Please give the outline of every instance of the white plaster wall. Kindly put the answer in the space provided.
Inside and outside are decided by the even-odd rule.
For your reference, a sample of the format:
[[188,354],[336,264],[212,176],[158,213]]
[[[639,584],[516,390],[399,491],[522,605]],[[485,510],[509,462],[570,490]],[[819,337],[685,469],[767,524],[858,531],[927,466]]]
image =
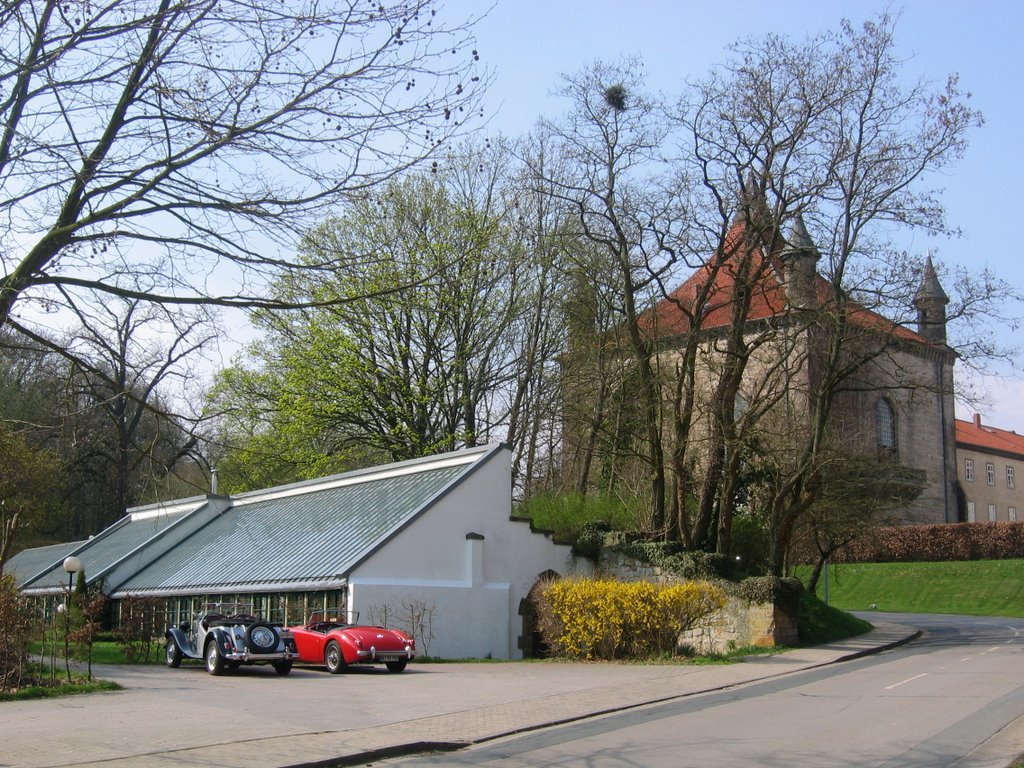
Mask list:
[[[589,561],[575,559],[569,546],[555,544],[546,536],[531,532],[528,524],[511,520],[511,454],[502,448],[480,464],[466,479],[355,569],[349,578],[349,607],[367,618],[372,607],[388,604],[399,609],[403,601],[433,604],[433,639],[428,643],[431,657],[521,659],[523,651],[517,646],[523,629],[518,606],[542,573],[550,569],[561,574],[593,571]],[[483,540],[466,540],[469,533],[481,535]],[[477,567],[473,568],[475,547]]]

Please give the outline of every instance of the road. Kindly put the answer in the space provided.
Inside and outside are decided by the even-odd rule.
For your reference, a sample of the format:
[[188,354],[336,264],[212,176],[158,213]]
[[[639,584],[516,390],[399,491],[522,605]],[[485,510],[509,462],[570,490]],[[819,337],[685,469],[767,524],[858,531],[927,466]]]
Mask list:
[[825,768],[859,766],[913,767],[958,766],[1003,768],[1014,755],[985,743],[1024,713],[1024,620],[936,616],[892,616],[891,620],[920,627],[925,632],[917,642],[882,654],[719,692],[695,696],[486,743],[460,752],[393,760],[375,765],[402,766],[472,765],[511,768],[549,766],[673,768],[710,765]]

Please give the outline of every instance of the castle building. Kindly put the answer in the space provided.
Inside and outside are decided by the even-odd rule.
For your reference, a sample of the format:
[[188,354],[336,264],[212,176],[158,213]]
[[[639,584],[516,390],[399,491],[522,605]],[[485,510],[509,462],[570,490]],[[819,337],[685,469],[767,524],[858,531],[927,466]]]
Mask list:
[[[957,458],[952,377],[957,354],[946,344],[946,307],[949,302],[929,255],[912,301],[917,313],[915,325],[900,324],[850,296],[819,273],[820,254],[800,214],[795,215],[784,233],[769,227],[752,234],[751,214],[742,212],[733,221],[719,251],[641,319],[642,332],[655,341],[655,360],[664,396],[663,433],[671,454],[674,420],[689,419],[685,471],[698,479],[714,470],[710,456],[722,442],[723,423],[727,421],[734,446],[754,446],[772,453],[773,469],[797,466],[799,445],[813,425],[815,411],[828,414],[825,435],[839,464],[843,458],[863,457],[857,471],[888,478],[888,488],[902,487],[901,502],[885,510],[887,521],[909,524],[948,523],[962,519],[956,483]],[[579,436],[566,436],[569,455],[581,453]],[[737,372],[731,393],[723,384],[731,367]],[[680,393],[687,386],[691,394],[683,414]],[[692,370],[692,384],[681,380]],[[566,406],[583,410],[577,402]]]

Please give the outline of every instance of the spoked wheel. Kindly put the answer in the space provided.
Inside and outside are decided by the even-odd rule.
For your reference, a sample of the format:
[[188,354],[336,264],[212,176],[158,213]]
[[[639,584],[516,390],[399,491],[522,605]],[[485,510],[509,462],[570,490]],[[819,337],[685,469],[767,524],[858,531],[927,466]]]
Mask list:
[[264,622],[258,622],[249,626],[246,630],[246,644],[251,653],[271,653],[277,648],[279,641],[279,635],[277,629],[270,625]]
[[344,670],[345,666],[344,658],[338,643],[332,640],[327,645],[325,651],[325,663],[328,671],[332,674],[339,674]]
[[221,675],[225,668],[225,663],[223,658],[220,654],[215,641],[211,641],[207,646],[205,654],[205,659],[207,671],[212,675]]
[[166,665],[170,668],[175,668],[179,667],[182,659],[182,653],[177,643],[173,637],[169,637],[166,644],[165,655]]

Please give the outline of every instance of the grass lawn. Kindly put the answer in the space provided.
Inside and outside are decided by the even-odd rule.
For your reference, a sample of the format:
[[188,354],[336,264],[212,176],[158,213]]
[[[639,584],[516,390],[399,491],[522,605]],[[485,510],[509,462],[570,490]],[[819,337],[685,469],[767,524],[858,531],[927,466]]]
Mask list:
[[[128,663],[121,645],[115,642],[107,641],[98,641],[93,644],[92,657],[93,664],[124,664]],[[139,664],[164,664],[164,648],[162,644],[154,643],[150,650],[149,657],[132,662]],[[51,650],[48,646],[45,650],[40,642],[32,642],[29,648],[30,652],[37,657],[48,657]],[[84,663],[84,649],[80,654],[76,651],[73,657]],[[63,646],[58,646],[56,656],[63,662]]]
[[[873,603],[878,611],[1024,617],[1024,560],[955,562],[848,564],[832,565],[829,569],[829,605],[846,611],[867,611]],[[795,575],[806,582],[810,567],[797,568]],[[817,593],[819,598],[825,598],[824,573],[818,583]]]

